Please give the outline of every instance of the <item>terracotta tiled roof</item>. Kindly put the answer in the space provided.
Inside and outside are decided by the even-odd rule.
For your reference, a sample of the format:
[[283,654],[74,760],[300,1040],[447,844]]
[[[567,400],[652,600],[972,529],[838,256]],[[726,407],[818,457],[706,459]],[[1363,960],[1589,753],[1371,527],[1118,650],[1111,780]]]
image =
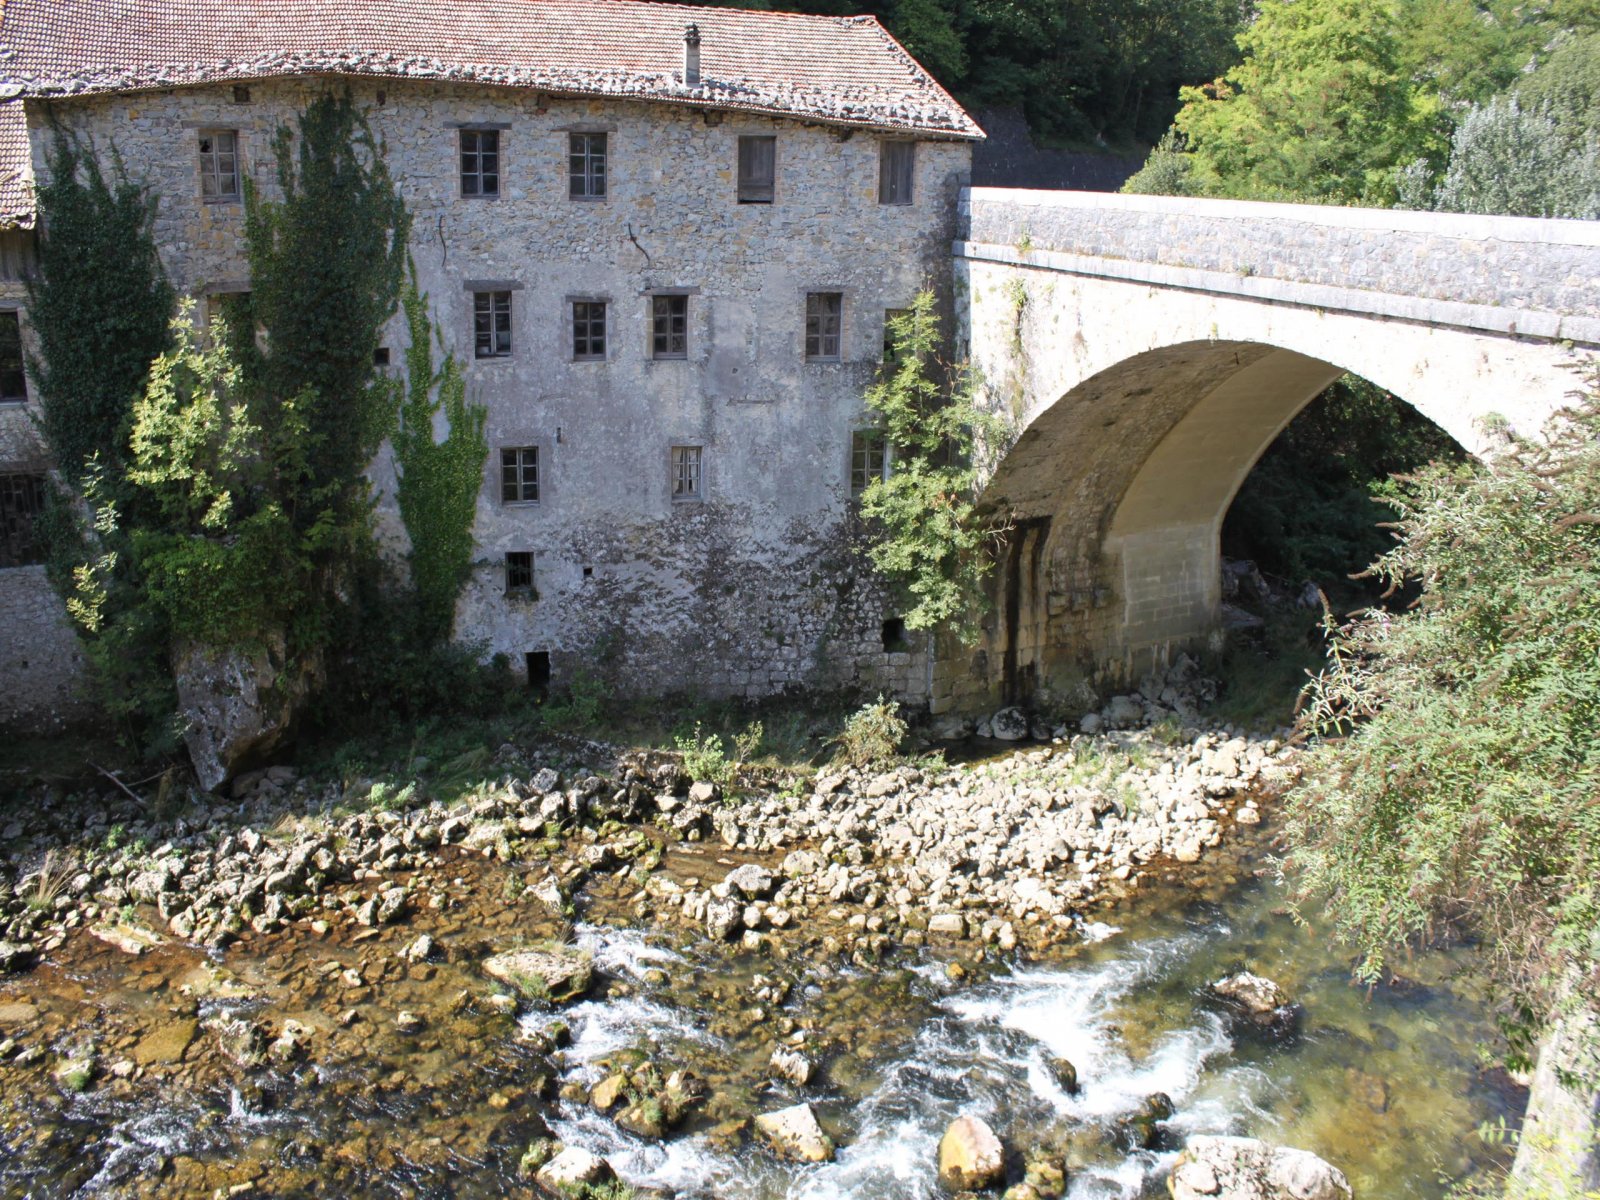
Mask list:
[[[736,108],[872,128],[978,139],[983,133],[954,100],[870,17],[840,18],[619,0],[4,0],[0,28],[0,80],[29,95],[132,90],[276,76],[333,73],[473,81],[569,94],[624,97],[721,108]],[[681,81],[684,28],[693,22],[701,31],[701,84],[687,88]]]
[[22,102],[18,100],[0,102],[0,228],[32,227],[34,218],[33,177],[29,144]]

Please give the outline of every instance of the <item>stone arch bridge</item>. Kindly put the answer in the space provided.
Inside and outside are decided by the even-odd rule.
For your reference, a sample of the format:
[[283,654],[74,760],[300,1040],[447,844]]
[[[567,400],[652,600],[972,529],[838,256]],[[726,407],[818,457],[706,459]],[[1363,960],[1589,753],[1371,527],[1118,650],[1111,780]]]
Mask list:
[[1535,434],[1578,384],[1575,362],[1600,348],[1600,223],[1099,194],[972,188],[963,193],[961,235],[954,248],[959,329],[983,378],[983,402],[1006,417],[1015,441],[989,472],[985,493],[1012,506],[1018,519],[998,574],[996,614],[982,646],[941,656],[932,697],[935,710],[999,699],[1026,701],[1043,687],[1067,695],[1084,682],[1134,677],[1181,646],[1213,636],[1220,616],[1220,526],[1239,485],[1280,430],[1317,394],[1346,371],[1358,374],[1409,402],[1473,453],[1484,453],[1505,427]]

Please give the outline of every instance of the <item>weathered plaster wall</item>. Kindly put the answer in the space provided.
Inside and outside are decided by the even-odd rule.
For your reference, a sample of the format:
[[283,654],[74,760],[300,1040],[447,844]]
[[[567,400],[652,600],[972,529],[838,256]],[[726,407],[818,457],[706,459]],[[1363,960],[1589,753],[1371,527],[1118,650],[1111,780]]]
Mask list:
[[0,672],[0,729],[19,728],[48,731],[59,728],[87,712],[79,687],[85,667],[80,642],[62,603],[47,580],[43,566],[24,566],[0,571]]
[[[968,143],[919,142],[914,205],[879,205],[877,137],[754,116],[695,112],[631,102],[558,100],[512,89],[390,81],[354,83],[415,220],[412,254],[447,342],[465,363],[470,398],[487,406],[491,453],[478,506],[479,563],[458,610],[458,636],[512,656],[548,651],[556,684],[588,669],[635,690],[759,695],[791,685],[853,683],[925,695],[927,655],[883,648],[884,596],[850,548],[849,441],[866,416],[860,398],[880,359],[885,309],[905,307],[924,281],[947,285],[957,190],[970,163]],[[272,193],[271,132],[320,90],[314,80],[251,84],[247,104],[224,86],[55,102],[56,115],[119,152],[161,197],[155,232],[173,282],[188,294],[246,286],[241,206],[200,201],[197,129],[239,129],[245,169],[263,192]],[[502,199],[462,199],[458,194],[457,125],[501,124]],[[469,281],[498,281],[514,288],[512,357],[473,360]],[[610,191],[602,203],[567,199],[567,134],[574,126],[609,132]],[[760,207],[735,203],[737,135],[778,136],[776,203]],[[689,289],[689,356],[681,362],[649,358],[649,291]],[[842,362],[803,362],[806,292],[844,293]],[[572,362],[567,298],[576,296],[609,301],[608,359]],[[499,447],[538,445],[542,479],[538,505],[503,506],[499,499]],[[703,445],[704,499],[674,504],[669,494],[669,447]],[[505,596],[503,557],[508,550],[534,552],[537,601]],[[389,464],[378,463],[382,523],[398,544]],[[36,160],[49,137],[44,109],[29,103]],[[400,322],[393,326],[393,361],[403,361]]]
[[[1600,344],[1595,305],[1600,273],[1600,233],[1589,223],[1472,218],[1129,197],[971,190],[969,238],[958,244],[957,287],[973,359],[984,372],[987,402],[1011,420],[1014,441],[993,464],[986,492],[1047,533],[1013,619],[1000,604],[986,644],[940,663],[933,697],[937,707],[1047,690],[1068,695],[1085,685],[1129,676],[1214,629],[1219,599],[1218,544],[1222,519],[1244,477],[1283,426],[1330,381],[1350,370],[1405,398],[1474,453],[1493,447],[1495,418],[1533,435],[1576,383],[1568,338]],[[1344,265],[1353,280],[1386,288],[1334,286]],[[1375,270],[1390,243],[1396,247],[1390,270]]]

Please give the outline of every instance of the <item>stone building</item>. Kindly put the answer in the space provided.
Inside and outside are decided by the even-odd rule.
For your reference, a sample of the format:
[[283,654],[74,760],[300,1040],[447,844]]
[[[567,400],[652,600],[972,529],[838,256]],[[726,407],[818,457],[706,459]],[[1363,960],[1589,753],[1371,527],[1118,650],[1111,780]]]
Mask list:
[[[885,318],[926,284],[947,285],[956,203],[980,129],[873,19],[806,16],[611,0],[503,0],[340,4],[239,0],[200,10],[182,0],[7,0],[0,23],[0,71],[14,100],[0,105],[0,494],[7,540],[0,547],[0,722],[27,699],[39,717],[66,699],[76,651],[63,615],[30,557],[25,521],[40,471],[18,345],[28,339],[23,273],[32,238],[31,183],[59,126],[120,157],[158,198],[157,243],[176,289],[201,301],[250,288],[242,241],[242,180],[273,191],[270,137],[315,95],[349,88],[379,137],[415,223],[411,250],[436,323],[465,369],[470,399],[487,406],[490,452],[478,504],[475,571],[458,607],[457,636],[508,656],[535,683],[559,684],[588,669],[633,692],[762,695],[793,686],[857,685],[925,697],[932,666],[921,642],[907,636],[859,554],[852,492],[883,464],[860,397],[882,360]],[[403,550],[389,465],[374,464],[383,532]],[[397,319],[379,361],[403,362],[403,326]]]

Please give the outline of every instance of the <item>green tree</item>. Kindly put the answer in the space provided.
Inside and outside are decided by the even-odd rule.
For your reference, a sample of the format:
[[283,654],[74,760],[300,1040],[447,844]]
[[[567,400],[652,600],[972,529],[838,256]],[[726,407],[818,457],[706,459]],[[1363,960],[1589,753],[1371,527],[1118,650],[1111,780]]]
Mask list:
[[118,158],[109,181],[95,156],[67,134],[58,131],[48,157],[48,171],[36,190],[42,229],[37,276],[29,284],[29,320],[39,340],[39,356],[29,365],[37,383],[41,432],[58,468],[75,487],[94,457],[110,468],[123,459],[130,407],[142,389],[150,363],[165,348],[174,297],[159,260],[152,231],[156,199],[128,178]]
[[[481,405],[468,404],[460,365],[447,351],[438,370],[434,370],[432,349],[435,331],[427,313],[427,296],[418,290],[414,266],[401,298],[410,333],[405,390],[393,443],[398,481],[397,502],[411,542],[410,565],[423,636],[432,643],[450,637],[456,600],[470,573],[474,544],[473,529],[488,447],[484,434],[486,411]],[[443,441],[436,441],[435,422],[441,415],[447,428]]]
[[1537,444],[1517,444],[1484,466],[1435,466],[1407,479],[1395,500],[1399,541],[1371,570],[1391,587],[1420,580],[1421,600],[1406,614],[1371,611],[1336,633],[1329,668],[1308,687],[1303,726],[1321,738],[1307,759],[1304,781],[1289,796],[1287,872],[1305,903],[1323,899],[1340,933],[1360,950],[1360,976],[1378,978],[1397,949],[1455,926],[1479,935],[1503,992],[1515,1045],[1523,1049],[1576,975],[1577,994],[1595,995],[1600,979],[1600,732],[1600,407],[1591,376],[1585,398]]
[[1184,89],[1176,124],[1193,155],[1192,174],[1203,193],[1233,197],[1304,200],[1328,203],[1383,202],[1391,197],[1393,169],[1435,149],[1437,99],[1419,89],[1405,64],[1393,0],[1264,0],[1254,23],[1238,36],[1244,59],[1222,79],[1204,87]]
[[1575,141],[1552,116],[1548,107],[1525,111],[1514,94],[1473,109],[1459,122],[1453,138],[1448,166],[1431,199],[1434,209],[1456,212],[1587,219],[1600,218],[1600,138],[1590,132],[1585,140]]
[[910,308],[890,321],[892,353],[880,379],[865,392],[865,403],[878,417],[892,467],[887,477],[870,481],[861,498],[861,513],[875,528],[867,553],[871,562],[910,602],[903,618],[908,629],[921,629],[963,621],[982,605],[983,583],[992,564],[986,547],[1004,526],[975,504],[976,476],[971,457],[980,443],[997,441],[1003,430],[998,421],[974,403],[971,372],[939,360],[939,327],[933,292],[924,288]]

